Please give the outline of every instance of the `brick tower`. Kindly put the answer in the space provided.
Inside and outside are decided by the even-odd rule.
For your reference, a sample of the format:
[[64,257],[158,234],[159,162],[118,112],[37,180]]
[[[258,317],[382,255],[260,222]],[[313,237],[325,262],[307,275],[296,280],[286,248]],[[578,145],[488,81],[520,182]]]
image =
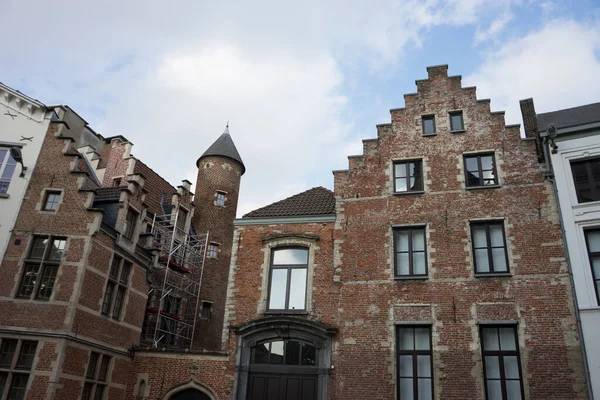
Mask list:
[[221,347],[221,337],[232,244],[233,230],[233,221],[236,215],[241,176],[245,173],[245,167],[226,126],[224,133],[204,152],[197,162],[198,171],[194,201],[196,208],[193,220],[193,225],[197,232],[209,232],[209,241],[202,280],[200,308],[194,338],[194,347],[218,351]]

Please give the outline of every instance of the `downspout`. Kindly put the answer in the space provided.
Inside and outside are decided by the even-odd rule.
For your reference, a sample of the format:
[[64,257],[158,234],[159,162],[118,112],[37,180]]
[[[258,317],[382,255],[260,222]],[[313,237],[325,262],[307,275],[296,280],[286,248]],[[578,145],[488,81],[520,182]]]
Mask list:
[[578,330],[581,346],[588,394],[589,400],[594,400],[591,384],[587,355],[581,320],[580,312],[577,297],[577,293],[575,289],[573,273],[568,247],[566,234],[565,234],[563,217],[557,188],[550,164],[548,152],[548,142],[547,137],[543,137],[543,150],[546,169],[545,174],[546,179],[552,184],[557,205],[559,217],[561,234],[564,245],[565,256],[567,263],[570,284],[573,297],[573,301],[575,309],[575,313]]

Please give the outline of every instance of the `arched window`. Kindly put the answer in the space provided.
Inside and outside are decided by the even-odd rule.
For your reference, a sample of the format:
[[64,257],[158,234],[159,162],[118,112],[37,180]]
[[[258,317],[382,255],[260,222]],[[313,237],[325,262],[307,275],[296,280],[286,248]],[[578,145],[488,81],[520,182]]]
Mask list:
[[316,359],[317,355],[316,348],[309,344],[298,341],[290,340],[275,340],[258,344],[252,349],[251,364],[274,364],[296,366],[314,366],[318,363]]

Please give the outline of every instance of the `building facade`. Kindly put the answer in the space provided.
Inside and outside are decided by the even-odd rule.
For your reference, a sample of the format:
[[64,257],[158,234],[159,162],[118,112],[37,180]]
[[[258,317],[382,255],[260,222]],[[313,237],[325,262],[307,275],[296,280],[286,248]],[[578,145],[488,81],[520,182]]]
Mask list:
[[594,398],[600,398],[600,345],[596,339],[600,326],[600,103],[539,114],[536,114],[532,98],[520,102],[528,136],[535,137],[542,143],[546,159],[551,162],[551,171],[555,182],[567,247],[571,273],[576,295],[576,300],[585,349],[590,385]]

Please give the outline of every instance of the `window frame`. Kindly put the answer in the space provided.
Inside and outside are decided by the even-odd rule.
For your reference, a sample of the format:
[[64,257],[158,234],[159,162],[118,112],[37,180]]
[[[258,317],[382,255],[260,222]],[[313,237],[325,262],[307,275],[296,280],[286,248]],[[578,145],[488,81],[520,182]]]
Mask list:
[[[394,275],[395,279],[428,279],[428,268],[427,245],[427,225],[416,225],[414,226],[398,226],[392,228],[393,232],[392,236],[393,238],[393,253]],[[409,274],[405,275],[402,275],[398,273],[397,253],[408,253],[409,267]],[[423,253],[425,265],[425,274],[414,274],[413,253]],[[408,251],[399,251],[397,245],[397,235],[404,231],[408,232],[408,236],[409,244]],[[423,239],[424,247],[422,251],[417,251],[413,250],[412,241],[413,243],[413,231],[423,231]]]
[[[0,151],[6,150],[6,155],[0,159],[0,197],[8,197],[8,190],[13,179],[15,172],[16,168],[18,164],[14,159],[10,153],[11,147],[17,147],[22,148],[19,146],[14,146],[8,147],[4,146],[0,146]],[[11,172],[10,176],[6,177],[3,176],[5,173],[8,166],[14,167]]]
[[[423,115],[421,116],[422,128],[422,135],[425,136],[433,136],[437,134],[435,118],[435,114],[426,114],[428,115]],[[426,120],[427,121],[432,121],[433,125],[433,131],[431,132],[426,132],[425,125]]]
[[[117,321],[121,321],[122,319],[125,301],[127,297],[130,282],[134,264],[130,261],[114,253],[110,266],[100,311],[102,315]],[[128,270],[126,274],[125,281],[123,281],[123,272],[126,265],[128,265]],[[115,275],[112,274],[113,268],[115,268]],[[118,264],[115,267],[115,262]]]
[[596,296],[597,305],[600,305],[600,276],[596,276],[594,270],[594,266],[593,261],[596,259],[600,260],[600,251],[595,252],[591,252],[590,247],[590,243],[588,239],[588,234],[591,232],[598,232],[600,235],[600,227],[592,227],[584,229],[584,234],[586,250],[588,257],[589,264],[592,276],[592,279]]
[[[465,188],[469,189],[474,188],[489,188],[496,187],[500,185],[497,169],[497,165],[495,152],[484,152],[478,153],[463,154],[463,162],[465,181]],[[484,172],[482,165],[481,158],[491,156],[492,160],[492,169],[494,176],[494,183],[488,185],[484,184],[483,172]],[[467,164],[467,159],[471,159],[476,157],[478,167],[477,171],[479,175],[479,181],[477,185],[470,185],[469,182]]]
[[[59,207],[62,202],[62,191],[58,190],[46,190],[44,194],[44,196],[41,210],[44,211],[53,212],[57,212]],[[50,203],[49,204],[50,197],[51,196],[57,196],[57,200]],[[53,205],[54,205],[54,208],[48,208],[48,204]]]
[[220,207],[224,207],[225,205],[225,201],[226,193],[222,191],[216,191],[216,194],[215,205]]
[[[508,254],[508,248],[505,227],[504,220],[487,220],[485,221],[470,221],[471,244],[474,272],[476,276],[495,275],[512,275]],[[500,226],[503,237],[503,246],[506,265],[506,271],[496,271],[493,260],[493,254],[492,249],[501,247],[496,246],[492,246],[491,240],[490,227],[495,225]],[[477,249],[483,249],[483,247],[475,248],[475,241],[474,228],[485,226],[486,240],[486,246],[488,257],[488,264],[490,267],[490,271],[484,272],[478,271],[476,252]]]
[[[450,132],[461,132],[465,131],[464,116],[464,114],[462,110],[457,110],[455,111],[451,111],[447,114],[449,114],[449,118]],[[452,117],[454,116],[460,116],[461,124],[461,125],[460,129],[453,129]]]
[[[397,398],[402,400],[401,394],[400,381],[401,378],[400,373],[400,356],[412,356],[412,375],[411,379],[413,380],[413,399],[419,399],[418,390],[419,373],[418,368],[418,356],[422,356],[426,355],[430,357],[430,376],[424,378],[428,378],[431,382],[431,399],[435,398],[434,372],[433,355],[432,330],[432,326],[428,324],[418,324],[414,325],[396,325],[395,334],[396,332],[396,376]],[[428,329],[429,349],[427,350],[416,350],[416,340],[415,329]],[[400,349],[400,331],[404,329],[411,329],[413,338],[413,350]]]
[[[20,282],[16,294],[16,298],[49,301],[53,294],[62,258],[65,254],[67,243],[67,237],[57,236],[32,236],[30,247],[23,265],[23,269]],[[58,249],[62,252],[59,258],[51,258],[52,247],[55,241],[64,242],[61,248]],[[33,255],[34,251],[41,249],[35,246],[38,240],[47,240],[39,257]],[[23,289],[31,287],[30,293],[24,294]],[[31,280],[29,276],[33,276],[33,285],[28,284]],[[41,293],[45,290],[51,291],[48,295]],[[47,285],[50,280],[52,284],[48,289]],[[35,268],[35,274],[29,274],[34,271],[30,267]]]
[[[139,212],[131,207],[128,207],[125,216],[123,231],[123,236],[128,239],[132,241],[135,235],[136,226],[139,218]],[[132,218],[129,217],[132,216]]]
[[[113,357],[97,352],[91,351],[86,369],[86,373],[84,377],[84,383],[81,394],[81,400],[103,400],[107,396],[106,394],[110,385],[111,367]],[[98,388],[102,388],[100,397],[98,397]],[[105,365],[104,378],[102,378],[102,373],[104,364]],[[86,388],[90,388],[88,392],[86,396]],[[103,363],[106,359],[106,365]]]
[[[589,157],[581,158],[570,160],[569,165],[571,172],[571,176],[573,180],[573,185],[578,205],[579,204],[583,204],[595,202],[600,202],[600,181],[597,182],[593,180],[593,173],[591,169],[591,164],[595,161],[600,162],[600,156],[593,156]],[[580,164],[585,164],[586,174],[587,180],[585,184],[588,185],[591,191],[591,195],[595,200],[583,201],[582,200],[579,192],[580,188],[577,182],[573,166]]]
[[[423,159],[408,159],[406,160],[394,160],[392,166],[393,184],[394,194],[402,194],[413,193],[415,194],[424,192]],[[419,189],[412,189],[409,184],[410,184],[411,175],[410,174],[410,167],[411,163],[415,165],[415,173],[413,177],[416,185],[418,177]],[[402,177],[398,177],[396,174],[396,166],[404,164],[406,176]],[[397,179],[406,179],[406,190],[398,190],[397,185]]]
[[[302,246],[280,246],[272,248],[270,252],[269,271],[269,280],[267,289],[266,308],[266,313],[304,313],[308,312],[307,301],[308,303],[308,278],[310,259],[310,248]],[[296,308],[289,308],[291,280],[291,275],[293,269],[304,269],[306,273],[304,292],[304,306],[302,309]],[[285,303],[284,308],[280,309],[276,308],[271,308],[270,304],[272,292],[273,274],[273,270],[287,270],[285,293]],[[274,256],[276,251],[285,250],[289,250],[291,249],[302,250],[306,251],[307,259],[306,264],[288,264],[274,265]]]
[[[487,383],[488,379],[488,373],[486,365],[486,356],[493,357],[498,357],[498,365],[500,377],[499,379],[491,378],[491,380],[500,380],[503,400],[507,400],[506,387],[506,381],[507,381],[504,362],[504,357],[512,357],[516,356],[517,360],[517,365],[519,372],[519,378],[521,394],[521,398],[525,399],[524,393],[523,376],[520,354],[520,348],[518,339],[517,324],[483,324],[479,326],[479,331],[481,351],[481,357],[482,363],[485,395],[486,399],[490,399],[488,392],[488,387]],[[515,342],[515,350],[501,350],[502,345],[499,330],[502,328],[510,328],[513,332]],[[499,348],[498,350],[486,350],[483,333],[484,329],[497,329]],[[516,379],[507,379],[511,381]]]
[[[9,398],[14,389],[22,391],[22,399],[24,399],[27,393],[27,386],[29,381],[29,377],[35,363],[35,358],[38,346],[38,341],[26,340],[4,337],[0,337],[0,359],[2,358],[5,342],[16,343],[10,357],[10,363],[6,365],[0,365],[0,395],[0,399]],[[25,344],[34,345],[33,353],[27,353],[27,358],[31,361],[25,365],[21,364]],[[25,378],[25,384],[18,387],[15,386],[16,378]],[[4,383],[2,381],[4,377]]]
[[207,252],[207,258],[215,259],[219,257],[218,256],[219,244],[211,242],[208,247]]

